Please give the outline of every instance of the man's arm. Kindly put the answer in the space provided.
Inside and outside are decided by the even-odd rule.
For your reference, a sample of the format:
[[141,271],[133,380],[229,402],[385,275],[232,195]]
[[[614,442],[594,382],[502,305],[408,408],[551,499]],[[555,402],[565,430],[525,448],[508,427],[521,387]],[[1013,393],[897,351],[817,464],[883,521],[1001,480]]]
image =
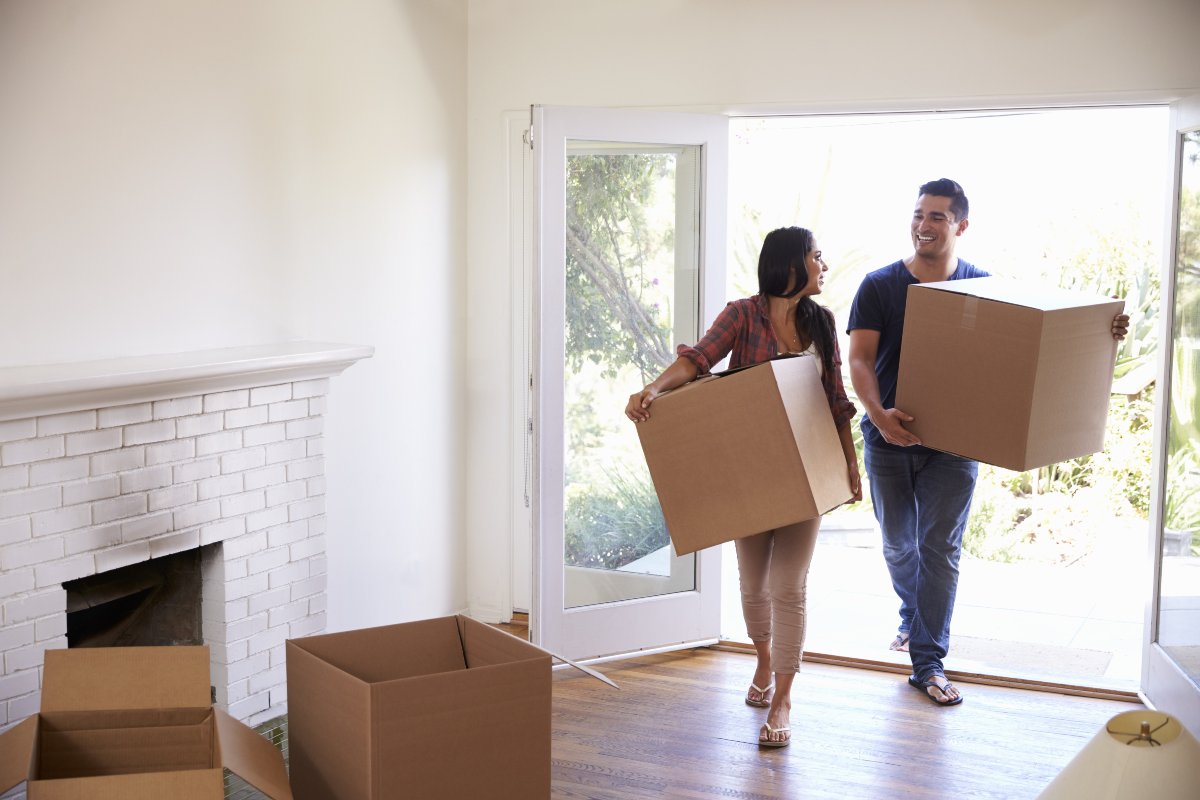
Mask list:
[[849,359],[851,380],[858,400],[862,403],[868,416],[885,440],[892,444],[903,446],[920,444],[920,439],[903,427],[903,422],[912,421],[912,417],[897,409],[883,409],[875,367],[880,335],[878,331],[867,329],[852,329],[850,333]]

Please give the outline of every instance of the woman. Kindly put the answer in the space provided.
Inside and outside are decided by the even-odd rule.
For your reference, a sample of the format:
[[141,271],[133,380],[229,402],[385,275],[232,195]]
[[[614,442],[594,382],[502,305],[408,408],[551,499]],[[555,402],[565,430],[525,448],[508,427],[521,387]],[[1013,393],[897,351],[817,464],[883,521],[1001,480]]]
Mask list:
[[[730,368],[755,363],[786,353],[808,353],[816,356],[826,395],[840,438],[855,502],[862,499],[860,477],[850,424],[856,410],[846,395],[840,372],[841,362],[832,312],[811,299],[820,292],[827,266],[811,232],[798,226],[774,230],[765,237],[758,263],[759,294],[729,303],[695,347],[679,346],[677,360],[645,388],[630,397],[625,414],[636,423],[649,419],[651,404],[661,393],[689,382],[731,353]],[[817,518],[736,540],[743,613],[758,661],[745,701],[748,705],[770,709],[759,734],[759,745],[779,748],[790,744],[790,689],[801,662],[805,630],[806,579],[821,519]]]

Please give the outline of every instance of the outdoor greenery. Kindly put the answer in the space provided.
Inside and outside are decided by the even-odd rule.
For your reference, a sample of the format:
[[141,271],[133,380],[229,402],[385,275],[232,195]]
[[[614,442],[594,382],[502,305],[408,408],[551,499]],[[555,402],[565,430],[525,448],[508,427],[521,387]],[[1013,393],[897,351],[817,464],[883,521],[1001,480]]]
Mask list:
[[673,228],[648,224],[647,209],[654,207],[663,180],[669,177],[674,158],[667,155],[579,155],[568,158],[567,180],[566,235],[567,328],[566,347],[568,368],[578,370],[585,359],[603,366],[607,377],[614,378],[622,365],[635,365],[647,383],[674,360],[668,312],[651,267],[659,259],[673,252]]
[[[1159,280],[1159,256],[1149,242],[1139,242],[1120,231],[1098,232],[1065,263],[1058,280],[1062,286],[1124,298],[1131,321],[1129,334],[1119,347],[1115,375],[1129,380],[1129,397],[1112,396],[1103,452],[1026,473],[1014,473],[983,465],[963,549],[978,557],[1003,561],[1030,560],[1068,565],[1088,558],[1101,538],[1120,530],[1144,532],[1152,500],[1152,425],[1155,369],[1162,296]],[[1200,531],[1200,464],[1195,445],[1200,439],[1200,392],[1196,384],[1200,371],[1200,216],[1200,193],[1185,187],[1180,204],[1180,234],[1175,292],[1175,344],[1163,513],[1164,527],[1176,531]],[[1200,555],[1200,536],[1191,545],[1192,555]]]
[[[566,523],[567,564],[613,569],[666,545],[669,539],[650,480],[626,421],[609,405],[655,376],[673,360],[670,286],[673,227],[651,219],[674,189],[670,155],[571,155],[568,164],[567,250],[567,366],[572,392],[568,400]],[[1159,284],[1160,256],[1154,243],[1130,234],[1130,230],[1094,230],[1086,241],[1057,242],[1064,251],[1047,253],[1041,279],[1068,288],[1125,299],[1131,322],[1129,335],[1119,346],[1115,373],[1124,393],[1112,395],[1103,452],[1026,472],[1014,472],[982,464],[964,548],[972,556],[993,560],[1074,564],[1087,560],[1105,537],[1143,535],[1152,502],[1152,428],[1162,291]],[[1200,386],[1200,193],[1185,190],[1181,203],[1180,270],[1176,300],[1187,312],[1176,315],[1176,349],[1164,521],[1168,527],[1200,529]],[[752,294],[758,248],[768,228],[754,211],[745,211],[731,226],[731,284],[741,295]],[[821,299],[843,317],[856,284],[836,281]],[[845,251],[833,269],[859,273],[864,266],[854,251]],[[869,509],[869,495],[849,511]],[[861,434],[855,424],[855,440],[861,456]],[[623,462],[614,452],[621,440]],[[1192,550],[1200,556],[1200,535]]]
[[616,569],[665,546],[669,540],[664,520],[653,487],[648,479],[634,479],[617,472],[602,470],[603,479],[594,486],[574,486],[567,494],[568,513],[565,531],[565,547],[569,563],[575,566]]
[[669,537],[647,469],[640,457],[623,458],[611,445],[631,438],[631,426],[617,411],[618,387],[631,389],[650,381],[675,359],[671,341],[670,281],[663,279],[673,271],[673,224],[664,224],[654,216],[673,195],[675,156],[660,154],[577,154],[568,157],[566,227],[566,300],[567,442],[565,514],[565,564],[614,570],[668,544]]

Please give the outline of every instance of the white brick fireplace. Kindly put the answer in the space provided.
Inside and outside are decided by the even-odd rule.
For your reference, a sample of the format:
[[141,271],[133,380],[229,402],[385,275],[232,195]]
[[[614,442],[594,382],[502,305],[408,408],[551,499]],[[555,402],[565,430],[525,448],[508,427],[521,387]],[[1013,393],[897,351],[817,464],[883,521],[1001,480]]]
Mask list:
[[203,638],[210,648],[217,703],[252,725],[286,712],[284,641],[325,629],[325,541],[324,416],[331,378],[373,352],[373,348],[319,343],[292,343],[71,364],[0,369],[0,720],[3,729],[39,709],[43,650],[67,646],[67,582],[207,545],[201,563]]

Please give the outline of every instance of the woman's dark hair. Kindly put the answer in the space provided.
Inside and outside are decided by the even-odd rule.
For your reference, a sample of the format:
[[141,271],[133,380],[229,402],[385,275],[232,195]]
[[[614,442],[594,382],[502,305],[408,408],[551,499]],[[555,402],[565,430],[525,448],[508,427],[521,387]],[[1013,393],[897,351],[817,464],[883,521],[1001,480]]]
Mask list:
[[[759,258],[758,267],[759,292],[765,296],[791,297],[800,291],[809,281],[806,259],[813,246],[813,235],[811,231],[798,227],[786,227],[771,231],[764,239]],[[811,297],[803,297],[796,306],[796,326],[799,333],[815,343],[826,375],[836,368],[833,360],[836,336],[832,312],[816,303]],[[795,270],[795,284],[789,293],[787,283]]]

